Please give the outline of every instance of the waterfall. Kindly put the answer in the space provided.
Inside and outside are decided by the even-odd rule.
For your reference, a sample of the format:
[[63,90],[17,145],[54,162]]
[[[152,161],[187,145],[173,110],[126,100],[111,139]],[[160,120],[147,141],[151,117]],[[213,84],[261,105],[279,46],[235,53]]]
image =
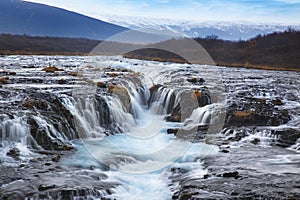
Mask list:
[[1,121],[0,122],[0,137],[2,145],[4,145],[4,143],[9,144],[16,143],[20,143],[23,145],[27,145],[27,141],[29,134],[29,129],[28,125],[24,119],[24,117],[13,116],[13,118],[11,118],[7,115],[3,113],[0,117]]
[[105,129],[101,127],[99,118],[100,119],[102,117],[97,109],[96,103],[97,103],[95,97],[83,97],[85,98],[75,97],[75,98],[68,96],[65,95],[62,99],[63,104],[69,109],[72,114],[74,118],[75,129],[76,128],[79,135],[84,138],[89,137],[99,137],[103,136],[104,130]]

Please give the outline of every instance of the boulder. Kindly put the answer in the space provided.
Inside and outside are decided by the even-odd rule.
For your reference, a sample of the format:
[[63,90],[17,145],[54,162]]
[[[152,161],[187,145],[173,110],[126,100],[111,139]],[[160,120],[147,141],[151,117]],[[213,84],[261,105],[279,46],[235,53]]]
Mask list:
[[65,71],[62,69],[60,69],[54,66],[51,66],[44,68],[41,70],[49,73],[53,73],[57,71]]
[[114,85],[109,85],[108,90],[108,92],[117,96],[120,100],[125,108],[127,112],[131,113],[131,99],[129,94],[126,88],[122,86]]
[[0,77],[0,84],[7,84],[9,81],[9,77]]
[[107,87],[106,83],[102,82],[98,82],[96,83],[97,87],[103,88],[107,88]]

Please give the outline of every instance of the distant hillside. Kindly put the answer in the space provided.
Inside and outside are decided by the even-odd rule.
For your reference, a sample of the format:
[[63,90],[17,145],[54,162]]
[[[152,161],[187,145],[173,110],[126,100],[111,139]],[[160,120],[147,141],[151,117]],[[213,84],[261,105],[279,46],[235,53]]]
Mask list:
[[102,41],[95,40],[85,39],[50,37],[37,37],[14,35],[6,34],[2,34],[0,37],[0,54],[48,54],[52,55],[55,54],[80,55],[89,53],[92,49],[98,45]]
[[[287,69],[300,71],[300,32],[298,31],[289,30],[281,33],[274,33],[264,36],[258,36],[252,39],[245,41],[240,41],[236,42],[220,40],[212,37],[204,39],[200,38],[194,39],[205,48],[217,65],[230,66],[255,68],[272,69]],[[165,61],[187,62],[177,56],[170,56],[170,54],[164,52],[153,48],[149,49],[143,49],[127,53],[124,56],[128,58]],[[167,42],[158,43],[157,46],[164,46]],[[193,52],[193,49],[185,49],[186,52]],[[200,64],[206,64],[205,62]]]
[[85,38],[102,40],[120,32],[127,30],[126,28],[95,19],[79,14],[62,9],[40,4],[21,1],[19,0],[0,0],[0,33],[6,33],[22,35],[25,34],[35,36],[69,37],[74,38]]
[[[266,69],[291,70],[300,71],[300,32],[291,30],[280,33],[275,33],[264,36],[258,36],[250,40],[235,42],[220,40],[212,37],[204,39],[199,38],[194,39],[204,47],[217,65],[238,67],[242,67]],[[50,54],[83,55],[87,54],[102,41],[97,40],[50,37],[36,37],[2,34],[0,37],[0,54]],[[159,46],[165,46],[174,40],[157,43],[151,46],[143,45],[134,45],[115,43],[105,43],[110,50],[120,49],[127,53],[123,55],[124,57],[137,59],[173,62],[187,62],[179,56],[169,52],[158,50]],[[182,51],[193,53],[193,49],[185,47]],[[202,62],[200,58],[195,58],[194,63],[207,64]],[[135,48],[140,50],[128,52],[129,50]],[[186,39],[180,39],[175,42],[182,41]],[[97,53],[95,50],[93,53]]]

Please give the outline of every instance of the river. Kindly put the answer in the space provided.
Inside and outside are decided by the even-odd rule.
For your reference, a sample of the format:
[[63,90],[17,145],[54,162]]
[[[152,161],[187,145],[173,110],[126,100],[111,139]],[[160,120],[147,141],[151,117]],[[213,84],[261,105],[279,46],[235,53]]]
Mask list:
[[174,199],[188,199],[279,198],[300,198],[299,180],[300,148],[300,74],[296,72],[278,71],[270,71],[202,65],[181,64],[125,59],[119,56],[16,56],[0,56],[0,163],[1,169],[0,198],[9,199],[153,199],[157,200]]

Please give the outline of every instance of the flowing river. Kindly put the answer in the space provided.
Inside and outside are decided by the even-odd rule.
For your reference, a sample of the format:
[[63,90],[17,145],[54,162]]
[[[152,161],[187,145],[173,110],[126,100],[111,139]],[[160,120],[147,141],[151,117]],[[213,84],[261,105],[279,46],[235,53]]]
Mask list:
[[0,199],[162,199],[225,199],[251,197],[262,198],[300,198],[299,182],[300,148],[300,74],[295,72],[258,70],[199,65],[166,63],[125,59],[118,56],[94,56],[89,57],[71,56],[17,56],[0,57],[0,187]]

